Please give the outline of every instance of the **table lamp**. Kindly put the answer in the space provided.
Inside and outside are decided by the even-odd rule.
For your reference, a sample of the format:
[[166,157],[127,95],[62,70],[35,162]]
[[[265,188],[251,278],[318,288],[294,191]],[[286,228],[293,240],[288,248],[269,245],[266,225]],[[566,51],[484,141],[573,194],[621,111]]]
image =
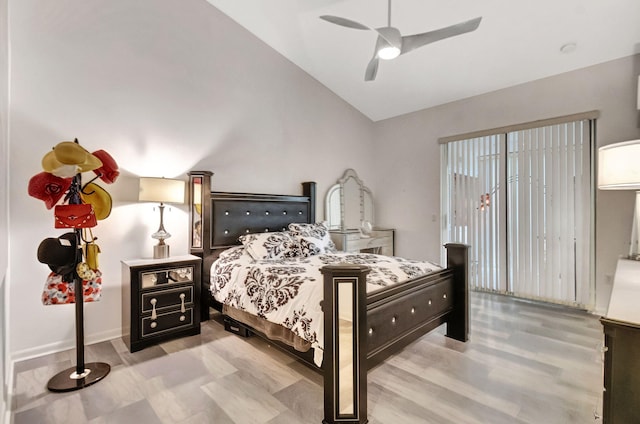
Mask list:
[[640,231],[640,139],[636,140],[616,143],[599,148],[598,163],[598,188],[604,190],[636,190],[636,195],[635,206],[631,237],[631,244],[629,254],[630,259],[640,260],[639,229]]
[[160,225],[158,231],[154,233],[151,237],[158,240],[158,244],[154,246],[153,258],[157,259],[169,257],[169,245],[164,241],[172,236],[166,231],[163,224],[164,203],[176,203],[180,204],[184,203],[185,189],[185,182],[181,180],[161,178],[140,177],[139,196],[139,201],[154,202],[160,202],[159,208],[160,212]]

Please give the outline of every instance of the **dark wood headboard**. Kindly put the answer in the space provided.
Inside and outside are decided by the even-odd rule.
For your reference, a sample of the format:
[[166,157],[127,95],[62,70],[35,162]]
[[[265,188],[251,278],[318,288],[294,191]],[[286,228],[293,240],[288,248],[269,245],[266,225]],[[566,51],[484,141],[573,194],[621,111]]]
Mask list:
[[[316,223],[316,182],[302,182],[302,195],[239,193],[210,191],[212,173],[205,171],[193,171],[189,173],[191,183],[194,178],[199,178],[202,183],[201,208],[200,214],[202,231],[201,246],[195,247],[191,244],[190,253],[203,259],[201,298],[204,300],[201,306],[202,320],[209,319],[209,309],[211,298],[209,294],[211,266],[221,251],[241,243],[238,239],[242,234],[261,232],[273,232],[286,230],[290,223]],[[194,203],[193,184],[190,184],[190,235],[193,231]]]

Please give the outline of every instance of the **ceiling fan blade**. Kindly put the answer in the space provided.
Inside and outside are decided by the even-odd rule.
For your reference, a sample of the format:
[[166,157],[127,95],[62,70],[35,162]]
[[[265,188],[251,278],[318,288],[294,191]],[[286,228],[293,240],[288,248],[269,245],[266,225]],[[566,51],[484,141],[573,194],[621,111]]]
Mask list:
[[375,80],[377,73],[379,61],[378,52],[381,46],[385,44],[385,40],[379,35],[377,38],[375,47],[372,58],[367,66],[365,73],[365,81],[371,81]]
[[379,60],[375,55],[370,61],[366,69],[365,74],[365,81],[371,81],[375,80],[377,73],[378,68]]
[[352,20],[340,17],[328,15],[323,15],[319,17],[319,18],[331,23],[345,27],[354,29],[365,30],[373,30],[369,27]]
[[377,32],[379,36],[383,37],[389,45],[394,45],[398,44],[396,39],[395,41],[393,37],[391,37],[387,31],[398,31],[393,28],[389,28],[385,27],[376,29],[368,27],[365,25],[352,20],[340,17],[328,15],[323,15],[319,17],[319,18],[331,23],[341,26],[353,29],[365,30],[369,30]]
[[402,45],[401,54],[405,54],[409,52],[425,45],[431,43],[444,39],[473,31],[477,29],[482,18],[482,16],[474,19],[436,30],[418,34],[402,37]]

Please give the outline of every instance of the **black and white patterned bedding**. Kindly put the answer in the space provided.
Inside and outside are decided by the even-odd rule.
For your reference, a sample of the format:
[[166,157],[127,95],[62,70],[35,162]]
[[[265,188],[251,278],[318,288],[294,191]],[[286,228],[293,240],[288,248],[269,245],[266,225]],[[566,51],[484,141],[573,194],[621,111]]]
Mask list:
[[310,342],[314,350],[315,363],[321,365],[323,344],[323,314],[320,303],[323,297],[323,276],[320,271],[321,266],[339,263],[359,264],[368,266],[371,270],[367,277],[367,293],[391,285],[440,270],[441,267],[429,262],[408,260],[403,258],[361,253],[322,253],[310,256],[292,257],[281,256],[276,259],[255,260],[243,246],[237,246],[223,252],[211,268],[211,293],[217,301],[287,328],[300,337]]

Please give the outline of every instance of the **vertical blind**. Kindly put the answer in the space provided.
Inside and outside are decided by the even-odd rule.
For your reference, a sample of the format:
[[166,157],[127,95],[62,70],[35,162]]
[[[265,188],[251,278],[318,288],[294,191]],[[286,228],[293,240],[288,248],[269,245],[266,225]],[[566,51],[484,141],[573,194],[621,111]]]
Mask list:
[[505,200],[501,198],[500,183],[504,174],[500,159],[504,141],[504,135],[493,135],[454,142],[445,145],[448,149],[446,169],[449,189],[442,191],[449,194],[449,210],[445,215],[449,217],[450,223],[445,230],[444,240],[470,244],[470,266],[471,280],[474,287],[494,291],[501,291],[504,284],[503,260],[501,252],[504,242],[504,229],[500,227],[501,207]]
[[509,257],[514,263],[510,268],[508,291],[523,297],[556,301],[584,306],[590,302],[589,283],[590,224],[591,220],[590,193],[590,121],[581,121],[513,132],[508,134],[508,208],[512,213],[507,214]]
[[517,296],[585,307],[593,306],[591,257],[592,253],[592,178],[593,122],[590,118],[538,127],[532,127],[448,142],[442,146],[443,174],[443,240],[470,244],[470,277],[472,288],[512,294]]

